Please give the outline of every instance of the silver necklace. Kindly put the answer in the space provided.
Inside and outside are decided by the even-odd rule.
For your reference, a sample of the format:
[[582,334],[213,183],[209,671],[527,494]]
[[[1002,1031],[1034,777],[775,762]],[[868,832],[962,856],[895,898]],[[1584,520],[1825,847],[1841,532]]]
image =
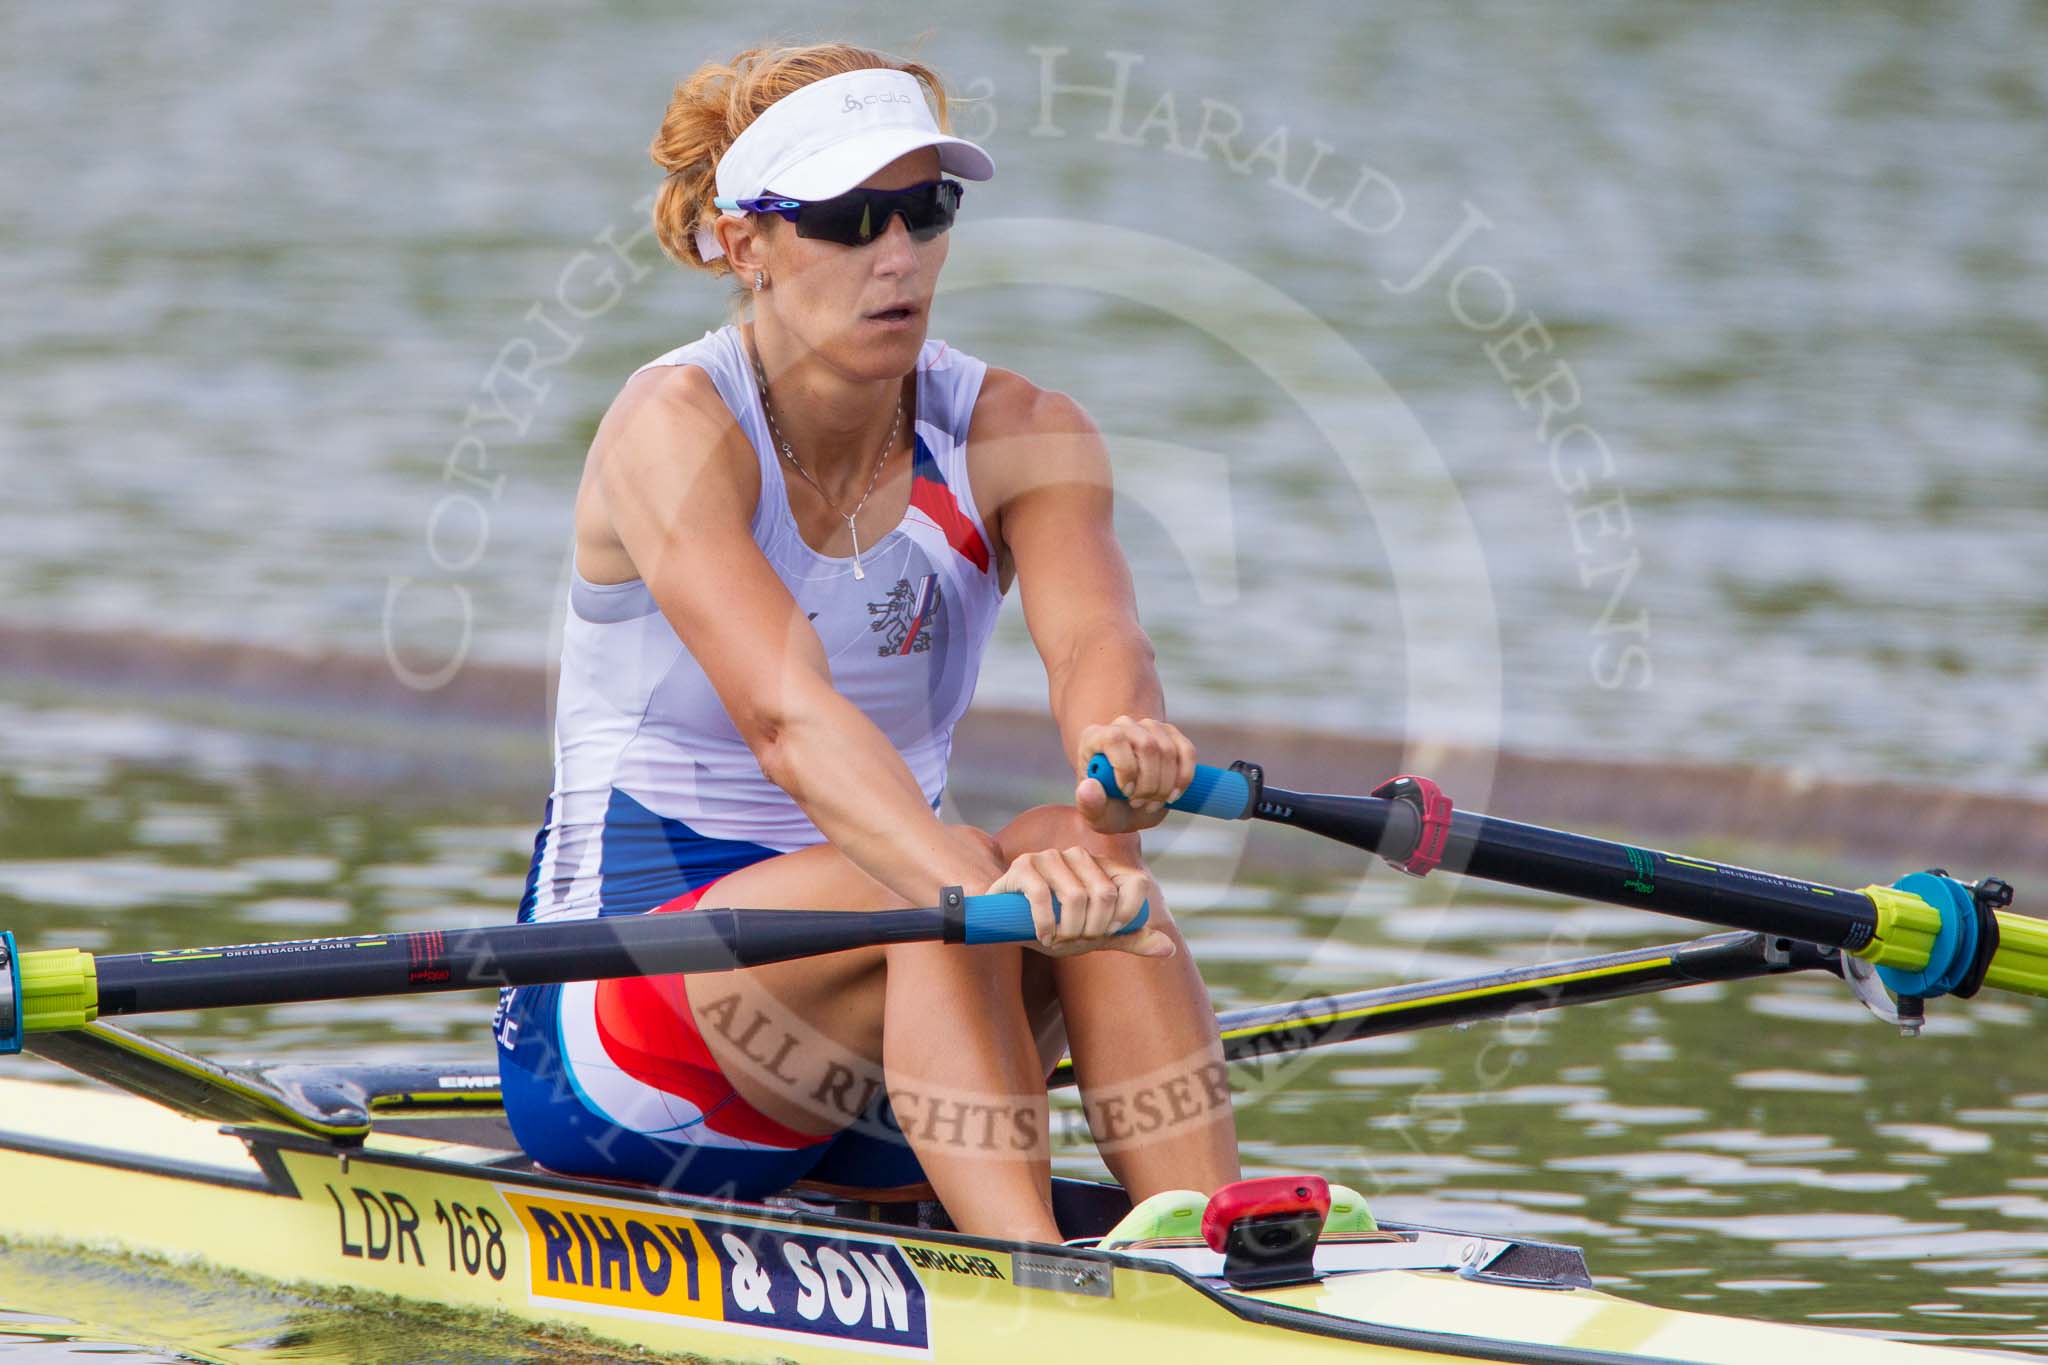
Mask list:
[[768,400],[768,387],[764,371],[757,353],[750,348],[763,400],[763,410],[780,452],[796,470],[819,494],[833,512],[846,522],[853,545],[853,578],[861,581],[865,576],[860,559],[861,549],[858,537],[857,517],[877,484],[880,471],[893,449],[899,431],[903,405],[899,394],[890,433],[879,455],[867,487],[851,514],[844,513],[796,457],[787,441],[781,435]]

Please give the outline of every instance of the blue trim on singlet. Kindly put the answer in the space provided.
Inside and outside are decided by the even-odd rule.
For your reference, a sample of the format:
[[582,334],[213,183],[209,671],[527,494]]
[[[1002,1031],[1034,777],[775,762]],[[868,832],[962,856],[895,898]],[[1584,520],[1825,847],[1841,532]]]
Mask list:
[[933,453],[921,435],[914,433],[913,477],[926,479],[943,486],[949,486],[944,474]]
[[[748,841],[718,839],[707,836],[682,821],[657,815],[625,792],[613,788],[601,837],[599,895],[600,915],[635,913],[656,907],[709,882],[777,854],[779,850]],[[530,922],[537,907],[541,868],[550,847],[559,834],[553,823],[554,803],[550,796],[544,808],[518,910],[518,922]],[[943,802],[943,791],[930,802],[935,814]]]
[[541,822],[534,839],[531,862],[517,911],[517,922],[530,923],[537,904],[540,872],[553,828],[554,801],[551,795],[546,799]]
[[603,825],[598,896],[601,915],[637,913],[654,907],[727,874],[776,855],[778,851],[756,843],[707,837],[683,822],[656,814],[623,791],[613,788]]
[[[651,909],[731,872],[776,855],[779,851],[756,843],[707,837],[684,822],[656,814],[625,792],[612,789],[600,836],[598,902],[600,915],[635,913]],[[537,909],[542,865],[552,844],[563,836],[553,821],[555,806],[551,796],[545,805],[519,907],[518,921],[529,922]]]

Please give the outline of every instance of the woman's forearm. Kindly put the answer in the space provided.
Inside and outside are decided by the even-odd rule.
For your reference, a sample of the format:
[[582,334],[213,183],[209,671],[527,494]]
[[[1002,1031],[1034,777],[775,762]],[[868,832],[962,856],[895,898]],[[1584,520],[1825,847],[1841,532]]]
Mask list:
[[840,694],[826,690],[790,709],[755,747],[765,775],[786,791],[828,840],[871,877],[914,905],[932,904],[943,885],[960,885],[978,894],[1004,870],[1000,862],[973,843],[950,833],[930,805],[903,757],[866,715]]
[[[1165,706],[1150,640],[1135,623],[1090,633],[1059,667],[1048,669],[1049,702],[1061,735],[1062,749],[1077,773],[1092,755],[1081,753],[1083,733],[1091,726],[1107,724],[1120,715],[1163,721]],[[1135,858],[1140,850],[1137,834],[1104,836],[1117,842],[1118,851]]]

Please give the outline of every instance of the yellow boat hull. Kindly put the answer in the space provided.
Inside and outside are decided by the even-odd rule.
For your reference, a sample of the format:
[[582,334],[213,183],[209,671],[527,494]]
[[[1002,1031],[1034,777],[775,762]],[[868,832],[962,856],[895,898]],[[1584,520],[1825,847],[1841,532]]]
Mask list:
[[653,1350],[735,1359],[852,1362],[885,1357],[989,1362],[1104,1359],[1202,1361],[1645,1360],[1823,1365],[1935,1365],[1960,1353],[1857,1335],[1655,1308],[1584,1288],[1528,1288],[1473,1280],[1449,1270],[1378,1269],[1328,1274],[1321,1282],[1249,1293],[1143,1256],[1025,1245],[751,1206],[671,1197],[536,1174],[495,1150],[377,1132],[354,1150],[283,1130],[225,1129],[129,1096],[69,1085],[0,1079],[0,1235],[201,1262],[273,1280],[371,1291],[560,1325]]

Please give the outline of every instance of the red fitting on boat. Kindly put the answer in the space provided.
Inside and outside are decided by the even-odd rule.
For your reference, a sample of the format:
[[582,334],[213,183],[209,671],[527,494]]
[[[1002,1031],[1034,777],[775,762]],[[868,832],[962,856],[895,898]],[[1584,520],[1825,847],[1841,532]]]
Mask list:
[[1212,1195],[1206,1207],[1202,1224],[1203,1239],[1214,1251],[1226,1252],[1233,1230],[1241,1236],[1265,1228],[1267,1240],[1280,1242],[1283,1250],[1294,1251],[1302,1230],[1296,1227],[1276,1238],[1273,1232],[1282,1225],[1295,1222],[1308,1223],[1306,1241],[1311,1250],[1330,1209],[1328,1182],[1317,1174],[1247,1179],[1223,1186]]
[[1403,774],[1383,783],[1370,793],[1376,798],[1405,801],[1415,809],[1419,818],[1419,833],[1414,849],[1403,859],[1387,857],[1386,861],[1413,876],[1423,877],[1440,865],[1450,830],[1454,805],[1429,778]]

